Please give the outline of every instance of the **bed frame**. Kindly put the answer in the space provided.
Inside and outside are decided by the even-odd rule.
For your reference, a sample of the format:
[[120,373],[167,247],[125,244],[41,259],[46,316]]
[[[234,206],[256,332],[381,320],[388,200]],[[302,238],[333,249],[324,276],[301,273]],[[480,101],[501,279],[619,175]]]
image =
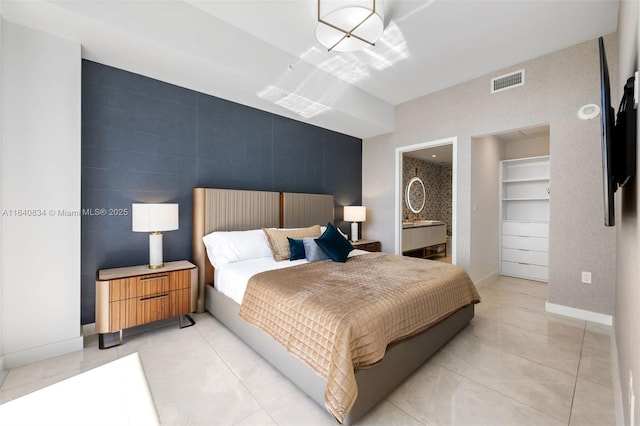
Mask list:
[[[193,188],[193,257],[198,269],[198,296],[197,311],[202,313],[206,309],[323,408],[326,380],[317,375],[314,371],[265,333],[241,319],[238,314],[240,306],[232,300],[215,289],[213,285],[213,268],[207,258],[202,237],[215,230],[245,230],[266,227],[305,227],[334,221],[334,201],[332,195],[306,194],[200,188]],[[383,360],[368,368],[356,370],[355,375],[358,388],[357,400],[343,424],[353,424],[384,398],[434,353],[468,324],[474,315],[474,306],[469,304],[425,331],[389,346]]]

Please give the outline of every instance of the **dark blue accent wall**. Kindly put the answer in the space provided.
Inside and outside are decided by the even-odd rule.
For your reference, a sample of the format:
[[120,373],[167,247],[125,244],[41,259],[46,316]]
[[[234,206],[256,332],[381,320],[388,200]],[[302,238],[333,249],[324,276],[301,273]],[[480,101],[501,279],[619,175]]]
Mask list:
[[[223,188],[335,194],[337,206],[361,204],[361,139],[341,134],[94,62],[82,60],[82,206],[83,210],[81,238],[82,263],[81,320],[83,324],[95,322],[95,281],[97,269],[148,264],[148,234],[131,232],[131,204],[135,202],[178,202],[180,211],[179,230],[164,233],[164,261],[191,259],[192,188],[201,186]],[[346,231],[348,224],[337,223]]]

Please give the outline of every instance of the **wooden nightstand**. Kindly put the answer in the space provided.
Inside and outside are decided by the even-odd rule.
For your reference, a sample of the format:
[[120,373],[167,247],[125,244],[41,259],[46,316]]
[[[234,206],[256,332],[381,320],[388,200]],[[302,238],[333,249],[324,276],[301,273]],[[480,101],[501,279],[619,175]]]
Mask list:
[[[155,321],[178,316],[180,329],[196,323],[188,314],[193,311],[193,290],[197,288],[197,267],[188,261],[166,262],[162,268],[151,269],[146,265],[101,270],[97,272],[96,291],[96,331],[99,335],[99,348],[104,350],[104,334],[119,332],[119,343],[108,347],[119,346],[122,342],[122,330]],[[186,325],[181,324],[183,315],[190,322]]]
[[381,245],[380,241],[366,240],[360,240],[356,242],[351,242],[351,243],[354,248],[371,252],[380,252],[381,250]]

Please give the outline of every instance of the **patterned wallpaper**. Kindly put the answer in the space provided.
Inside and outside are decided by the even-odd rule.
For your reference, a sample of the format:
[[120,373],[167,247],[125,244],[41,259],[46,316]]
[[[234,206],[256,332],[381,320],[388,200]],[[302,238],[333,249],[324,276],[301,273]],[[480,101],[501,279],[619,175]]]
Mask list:
[[[124,211],[131,208],[131,202],[175,202],[179,204],[179,230],[164,233],[164,261],[192,259],[192,189],[197,186],[257,190],[334,194],[337,205],[360,205],[362,185],[362,140],[174,85],[87,60],[82,60],[82,153],[81,207],[86,210],[101,209]],[[86,324],[95,322],[95,272],[100,269],[148,263],[148,234],[131,232],[131,219],[129,215],[113,216],[82,216],[81,233],[81,323]],[[342,209],[335,209],[338,215],[334,223],[348,229],[349,224],[341,221]]]
[[[447,233],[451,236],[452,230],[452,170],[450,165],[440,165],[431,163],[411,157],[404,156],[403,161],[403,178],[402,191],[403,221],[426,220],[439,220],[447,223]],[[426,198],[424,210],[417,214],[413,213],[407,208],[405,197],[405,189],[410,179],[417,176],[421,178],[425,186]]]

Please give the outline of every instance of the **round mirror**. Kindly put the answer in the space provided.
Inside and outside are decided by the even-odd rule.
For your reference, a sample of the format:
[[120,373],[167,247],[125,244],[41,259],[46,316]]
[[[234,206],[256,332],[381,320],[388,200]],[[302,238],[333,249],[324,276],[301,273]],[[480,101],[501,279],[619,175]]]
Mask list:
[[420,213],[423,209],[425,204],[426,196],[424,183],[422,181],[419,177],[414,177],[407,183],[405,198],[407,206],[411,212],[416,213]]

